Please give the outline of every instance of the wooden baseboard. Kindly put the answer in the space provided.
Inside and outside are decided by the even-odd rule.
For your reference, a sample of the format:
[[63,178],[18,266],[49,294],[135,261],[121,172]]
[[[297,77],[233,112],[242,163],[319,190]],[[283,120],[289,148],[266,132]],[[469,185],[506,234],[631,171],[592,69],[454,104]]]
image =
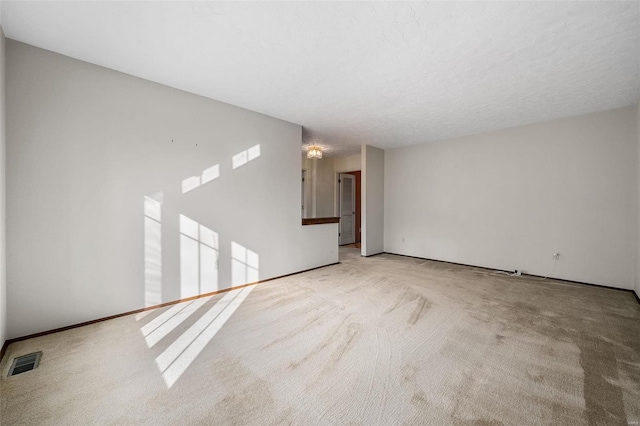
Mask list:
[[338,217],[324,217],[322,218],[303,218],[302,221],[302,225],[311,225],[324,224],[339,223],[340,218]]
[[[546,278],[551,280],[564,282],[574,284],[597,287],[620,291],[631,292],[635,297],[640,305],[640,299],[637,293],[633,290],[614,287],[603,285],[581,282],[557,278],[549,277],[543,277],[538,275],[532,274],[523,274],[523,276],[529,276],[537,278]],[[454,265],[470,267],[482,269],[490,271],[495,271],[497,269],[480,266],[459,263],[447,261],[425,258],[416,256],[406,255],[388,252],[383,252],[387,254],[417,259],[428,261],[431,261],[452,264]]]
[[0,353],[0,361],[1,361],[9,345],[13,343],[64,331],[89,325],[125,316],[139,313],[193,300],[205,297],[208,297],[251,286],[307,272],[325,267],[339,264],[340,262],[333,263],[312,268],[296,272],[241,285],[204,294],[168,302],[148,307],[138,309],[76,324],[36,333],[20,337],[9,339],[5,342]]
[[[106,317],[67,326],[20,337],[6,340],[0,350],[0,362],[3,358],[9,345],[16,342],[64,331],[121,317],[189,301],[204,297],[208,297],[234,290],[254,285],[311,271],[316,269],[339,264],[340,262],[334,263],[312,268],[305,270],[250,283],[200,295],[168,302],[153,306],[139,309]],[[370,257],[385,254],[438,262],[477,268],[493,271],[496,269],[479,266],[458,263],[388,252],[383,252],[365,257]],[[548,278],[555,280],[574,284],[592,286],[615,290],[631,292],[640,305],[640,296],[633,290],[625,289],[595,284],[574,281],[556,278]],[[529,274],[524,274],[529,276],[541,278],[540,276]]]
[[4,355],[5,354],[10,343],[10,341],[6,340],[2,346],[2,347],[0,350],[0,361],[3,359]]

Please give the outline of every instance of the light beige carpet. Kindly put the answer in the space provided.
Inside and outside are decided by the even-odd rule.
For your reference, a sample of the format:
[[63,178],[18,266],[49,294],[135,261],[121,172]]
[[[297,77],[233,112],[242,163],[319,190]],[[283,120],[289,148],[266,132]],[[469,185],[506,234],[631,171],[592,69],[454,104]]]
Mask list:
[[[1,365],[1,425],[26,424],[84,425],[89,424],[474,424],[637,424],[640,420],[640,307],[631,293],[573,284],[493,275],[490,271],[389,255],[361,258],[357,249],[342,249],[343,263],[207,299],[130,316],[11,345]],[[11,378],[5,378],[13,356],[44,350],[40,368]]]

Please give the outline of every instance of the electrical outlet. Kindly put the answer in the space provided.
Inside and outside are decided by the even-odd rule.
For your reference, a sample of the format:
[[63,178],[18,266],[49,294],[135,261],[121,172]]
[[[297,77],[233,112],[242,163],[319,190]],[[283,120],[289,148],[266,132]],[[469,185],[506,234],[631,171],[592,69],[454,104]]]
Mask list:
[[553,254],[552,255],[553,260],[558,261],[560,258],[560,254],[561,253],[557,252]]
[[404,244],[405,240],[405,237],[402,237],[402,241]]

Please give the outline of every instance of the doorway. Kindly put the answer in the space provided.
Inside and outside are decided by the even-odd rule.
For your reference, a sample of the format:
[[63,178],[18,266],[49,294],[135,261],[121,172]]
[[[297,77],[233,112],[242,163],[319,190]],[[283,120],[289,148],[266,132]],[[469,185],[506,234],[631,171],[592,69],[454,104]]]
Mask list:
[[339,245],[355,244],[358,248],[361,241],[361,171],[348,172],[338,173],[338,195],[337,199],[338,215],[340,217],[339,236]]

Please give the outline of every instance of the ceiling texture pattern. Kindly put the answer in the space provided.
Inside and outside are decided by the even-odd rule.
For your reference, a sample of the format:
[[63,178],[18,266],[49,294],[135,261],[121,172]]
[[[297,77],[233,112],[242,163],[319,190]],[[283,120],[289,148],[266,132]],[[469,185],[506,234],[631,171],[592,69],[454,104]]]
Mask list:
[[7,37],[102,66],[303,125],[305,143],[315,142],[326,147],[328,155],[340,156],[357,152],[363,143],[386,149],[445,139],[630,105],[640,99],[640,2],[261,2],[3,2],[1,22]]

